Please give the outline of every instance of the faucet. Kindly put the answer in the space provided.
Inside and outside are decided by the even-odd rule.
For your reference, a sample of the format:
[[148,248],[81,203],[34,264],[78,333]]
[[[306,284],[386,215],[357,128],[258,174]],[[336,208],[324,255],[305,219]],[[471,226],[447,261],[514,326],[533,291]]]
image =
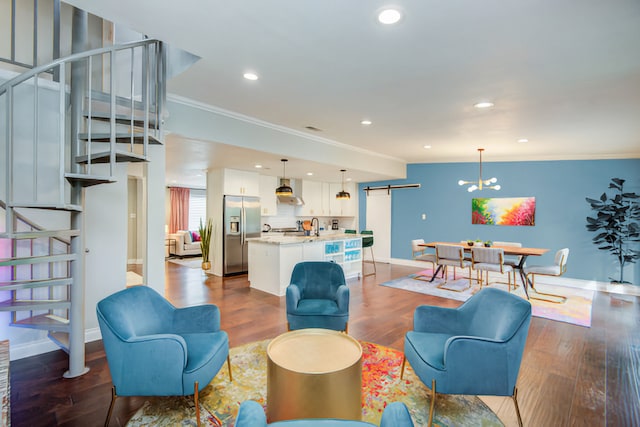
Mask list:
[[[315,230],[314,233],[316,237],[319,237],[320,233],[319,232],[319,222],[318,218],[314,217],[313,217],[311,221],[311,224],[312,230]],[[315,229],[314,226],[314,222],[315,224]]]

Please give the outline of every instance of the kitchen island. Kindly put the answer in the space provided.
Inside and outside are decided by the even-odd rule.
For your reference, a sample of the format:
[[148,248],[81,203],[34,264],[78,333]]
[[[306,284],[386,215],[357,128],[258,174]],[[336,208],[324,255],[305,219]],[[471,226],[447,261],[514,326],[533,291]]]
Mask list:
[[276,235],[252,239],[248,239],[248,278],[251,287],[279,296],[285,295],[294,266],[300,261],[334,261],[342,266],[347,279],[354,278],[360,278],[362,273],[362,237],[358,235],[341,233],[316,236],[284,236]]

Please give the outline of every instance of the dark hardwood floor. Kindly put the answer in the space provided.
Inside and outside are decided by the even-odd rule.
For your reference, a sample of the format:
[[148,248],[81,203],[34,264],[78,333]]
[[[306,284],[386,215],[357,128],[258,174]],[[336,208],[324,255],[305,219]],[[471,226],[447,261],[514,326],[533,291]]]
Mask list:
[[[624,296],[598,292],[594,300],[592,328],[586,328],[534,317],[531,324],[519,379],[519,402],[525,426],[640,426],[640,297]],[[67,368],[67,355],[59,351],[11,362],[11,418],[14,426],[97,426],[103,424],[110,400],[110,376],[101,341],[87,344],[86,364],[91,368],[86,375],[73,379],[63,379],[62,374]],[[212,302],[221,308],[223,329],[228,332],[232,346],[273,337],[286,331],[285,300],[250,288],[245,276],[222,278],[204,275],[203,271],[166,263],[166,297],[178,307]],[[377,264],[377,274],[351,284],[351,298],[349,331],[355,338],[374,342],[402,350],[405,332],[411,327],[413,311],[418,304],[457,306],[459,302],[378,286],[381,282],[415,272],[418,268]],[[117,400],[110,426],[123,426],[145,401],[145,397],[123,398]],[[507,426],[517,425],[514,407],[510,399],[499,397],[483,397]],[[372,266],[365,263],[368,272]]]

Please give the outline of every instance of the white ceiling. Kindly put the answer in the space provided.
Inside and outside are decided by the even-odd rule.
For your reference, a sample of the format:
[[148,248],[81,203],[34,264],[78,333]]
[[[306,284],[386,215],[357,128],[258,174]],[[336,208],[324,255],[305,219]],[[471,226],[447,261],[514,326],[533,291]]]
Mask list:
[[[312,135],[405,160],[409,163],[477,161],[477,147],[485,147],[484,161],[629,158],[640,158],[640,2],[636,0],[448,0],[349,1],[341,0],[238,0],[234,1],[70,0],[71,4],[203,57],[192,68],[170,81],[167,92],[305,133],[307,125],[322,129]],[[223,153],[225,165],[241,163],[261,154],[187,141],[178,147],[168,138],[167,178],[185,175],[214,165]],[[390,4],[402,10],[403,18],[397,25],[384,26],[376,21],[377,12]],[[191,144],[200,144],[196,151],[205,156],[197,167],[177,160],[177,152]],[[481,100],[494,101],[495,107],[480,111],[472,105]],[[261,77],[252,83],[241,76],[250,69]],[[278,165],[279,155],[263,155],[264,159]],[[359,122],[366,117],[374,122],[366,128]],[[517,143],[518,138],[529,138],[528,143]],[[325,173],[337,174],[333,165]],[[302,164],[301,169],[322,166]]]

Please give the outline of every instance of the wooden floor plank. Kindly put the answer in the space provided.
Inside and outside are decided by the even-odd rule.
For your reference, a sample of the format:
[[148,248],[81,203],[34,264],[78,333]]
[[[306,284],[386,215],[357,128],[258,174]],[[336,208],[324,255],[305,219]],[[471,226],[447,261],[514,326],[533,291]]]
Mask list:
[[[526,426],[608,426],[640,425],[639,383],[640,297],[614,297],[598,291],[594,300],[592,329],[533,317],[518,382],[520,408]],[[87,343],[87,364],[91,369],[88,374],[74,379],[63,379],[62,374],[68,367],[66,354],[59,351],[11,362],[12,421],[15,426],[97,426],[103,424],[110,401],[111,380],[101,341]],[[205,275],[202,271],[166,262],[166,296],[175,305],[181,307],[208,302],[220,306],[222,328],[228,332],[232,346],[274,337],[286,330],[285,299],[250,289],[246,275],[226,278]],[[405,332],[412,326],[413,312],[417,305],[426,304],[455,307],[461,302],[378,286],[382,282],[420,271],[413,267],[377,263],[377,275],[351,283],[350,334],[357,338],[402,350]],[[122,426],[144,403],[145,397],[122,397],[117,400],[110,426]],[[513,404],[509,398],[490,398],[485,399],[507,426],[517,426]]]

